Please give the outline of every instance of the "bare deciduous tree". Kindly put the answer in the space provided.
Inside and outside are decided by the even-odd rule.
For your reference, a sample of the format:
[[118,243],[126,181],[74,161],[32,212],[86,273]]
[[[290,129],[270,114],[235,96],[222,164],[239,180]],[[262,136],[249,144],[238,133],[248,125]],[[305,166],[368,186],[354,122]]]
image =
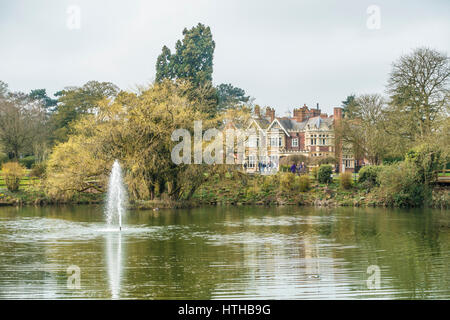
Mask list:
[[398,127],[403,126],[402,130],[414,140],[418,135],[421,139],[433,132],[434,121],[439,121],[443,116],[447,118],[449,110],[449,89],[448,85],[450,78],[450,61],[448,56],[435,50],[424,48],[418,48],[408,55],[404,55],[396,62],[393,65],[388,84],[388,91],[391,96],[391,111],[394,117],[402,116],[402,120],[398,122]]
[[34,154],[36,150],[42,151],[48,136],[47,117],[45,109],[40,103],[31,101],[26,94],[20,93],[15,93],[7,92],[7,86],[0,98],[0,146],[10,159],[16,159],[25,154]]

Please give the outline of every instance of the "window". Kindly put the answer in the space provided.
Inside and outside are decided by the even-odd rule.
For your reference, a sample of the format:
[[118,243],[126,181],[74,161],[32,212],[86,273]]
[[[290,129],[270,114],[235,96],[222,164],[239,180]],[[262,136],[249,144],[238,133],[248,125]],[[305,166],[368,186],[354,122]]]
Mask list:
[[294,147],[298,147],[298,138],[293,138],[291,142],[291,146]]
[[256,160],[256,156],[254,155],[249,155],[248,164],[248,168],[254,168],[255,166]]
[[270,140],[270,146],[272,147],[276,147],[277,145],[277,137],[271,137]]
[[278,144],[280,148],[282,145],[282,137],[279,137],[278,140],[279,144]]
[[258,147],[259,145],[259,138],[255,136],[251,136],[250,138],[249,136],[249,147]]

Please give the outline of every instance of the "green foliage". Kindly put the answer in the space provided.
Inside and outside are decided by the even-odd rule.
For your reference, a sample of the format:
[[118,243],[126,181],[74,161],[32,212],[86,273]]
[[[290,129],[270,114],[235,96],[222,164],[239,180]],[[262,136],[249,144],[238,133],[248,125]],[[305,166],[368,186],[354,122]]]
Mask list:
[[346,190],[350,189],[352,186],[352,173],[350,172],[344,172],[339,175],[339,179],[340,187]]
[[280,160],[280,165],[285,165],[289,168],[288,169],[294,164],[301,164],[303,161],[305,164],[309,164],[311,162],[310,157],[308,157],[304,155],[297,155],[293,154],[295,155],[291,155],[284,157],[283,156]]
[[221,84],[216,88],[218,97],[218,107],[219,111],[224,110],[231,107],[235,107],[244,104],[248,102],[250,98],[249,96],[245,96],[245,92],[242,88],[235,87],[230,84]]
[[277,175],[270,175],[268,176],[262,176],[263,180],[262,186],[262,190],[265,192],[269,192],[277,188],[278,186],[278,179]]
[[297,187],[300,192],[305,192],[309,190],[310,186],[310,179],[308,175],[306,173],[305,175],[297,176],[295,177]]
[[426,185],[419,181],[416,166],[409,162],[400,162],[391,165],[383,166],[381,171],[379,173],[378,180],[380,184],[379,190],[378,190],[384,200],[385,204],[400,207],[417,207],[422,205],[431,198],[431,189]]
[[171,62],[172,58],[172,55],[170,50],[167,46],[163,46],[162,51],[162,53],[158,56],[156,66],[156,82],[160,82],[166,79],[174,79],[174,72],[173,63]]
[[44,177],[46,169],[46,164],[44,163],[34,163],[32,166],[30,173],[30,176],[33,177],[41,178]]
[[9,90],[8,88],[8,84],[0,80],[0,98],[5,99],[7,95]]
[[318,180],[318,177],[319,167],[312,167],[311,169],[311,173],[315,180]]
[[442,170],[447,160],[443,158],[440,150],[435,146],[428,144],[423,144],[416,147],[411,150],[406,154],[405,161],[414,165],[416,169],[418,182],[419,181],[427,185],[437,180],[437,176],[438,170]]
[[363,183],[367,186],[370,187],[378,185],[377,177],[382,167],[380,166],[365,166],[361,168],[359,172],[358,183]]
[[35,89],[30,92],[29,96],[31,100],[41,102],[46,108],[50,108],[56,106],[58,101],[59,100],[53,99],[47,96],[46,89]]
[[337,163],[337,162],[336,158],[332,157],[321,157],[323,158],[318,158],[317,163],[318,164],[320,165],[325,164],[333,164],[333,165]]
[[354,110],[357,106],[356,98],[355,94],[353,94],[346,97],[346,100],[342,101],[342,109],[343,107],[342,115],[347,118],[353,118],[354,114]]
[[391,164],[405,160],[404,159],[404,157],[398,156],[385,156],[382,160],[382,162],[384,165],[389,164]]
[[69,125],[73,122],[79,119],[82,115],[91,113],[98,107],[98,103],[104,99],[111,99],[116,97],[119,91],[118,87],[112,83],[108,82],[89,81],[81,87],[70,87],[58,92],[54,95],[58,97],[58,104],[51,118],[51,122],[53,127],[53,138],[57,141],[62,142],[67,141],[70,130]]
[[291,173],[285,172],[287,173],[281,173],[280,178],[280,188],[282,192],[286,193],[290,193],[294,188],[295,179],[295,175]]
[[178,40],[175,47],[175,53],[171,54],[170,50],[164,45],[161,55],[158,57],[156,67],[156,81],[160,82],[165,79],[183,79],[188,80],[193,83],[196,87],[212,82],[213,62],[213,55],[215,47],[215,43],[212,38],[212,34],[210,28],[200,23],[197,26],[190,29],[183,29],[183,35],[184,37],[182,41]]
[[318,182],[321,183],[328,183],[332,182],[332,166],[330,165],[321,165],[319,168],[317,176],[318,178]]
[[29,156],[19,159],[19,163],[23,166],[28,169],[31,169],[35,162],[35,157],[33,156]]
[[108,174],[114,159],[119,159],[124,169],[126,181],[131,199],[142,200],[153,200],[156,193],[167,193],[172,200],[182,200],[191,198],[194,192],[208,177],[204,174],[224,167],[220,166],[182,164],[176,165],[172,160],[171,154],[174,147],[184,141],[182,136],[179,142],[172,140],[173,131],[181,128],[192,129],[194,120],[202,120],[203,131],[217,124],[214,120],[208,120],[207,114],[202,112],[203,107],[200,102],[188,100],[185,93],[190,85],[186,82],[176,84],[166,80],[136,94],[123,92],[113,101],[102,100],[98,105],[97,113],[86,115],[73,125],[74,132],[67,142],[56,146],[48,162],[46,184],[49,194],[54,197],[70,198],[77,194],[94,190],[105,192]]
[[25,174],[25,168],[22,167],[19,163],[15,162],[7,162],[9,163],[4,163],[2,166],[2,172],[5,182],[6,185],[9,191],[14,192],[18,191],[19,189],[20,184],[20,180]]
[[0,164],[1,164],[8,161],[9,160],[8,156],[4,153],[0,152]]

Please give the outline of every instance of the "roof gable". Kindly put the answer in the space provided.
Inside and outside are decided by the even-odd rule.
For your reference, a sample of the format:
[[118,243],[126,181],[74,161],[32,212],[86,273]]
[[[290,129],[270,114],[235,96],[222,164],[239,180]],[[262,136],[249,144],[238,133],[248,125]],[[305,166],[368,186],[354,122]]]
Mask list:
[[267,129],[267,131],[268,131],[273,128],[282,129],[285,133],[287,136],[291,136],[290,135],[286,129],[279,120],[278,118],[275,118],[272,122]]

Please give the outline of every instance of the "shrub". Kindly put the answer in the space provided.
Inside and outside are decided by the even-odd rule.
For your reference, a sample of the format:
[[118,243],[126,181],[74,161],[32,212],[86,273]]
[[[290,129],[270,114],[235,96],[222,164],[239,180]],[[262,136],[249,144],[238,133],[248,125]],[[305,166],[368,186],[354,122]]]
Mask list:
[[383,165],[393,164],[399,162],[403,161],[404,159],[404,157],[400,157],[389,156],[385,157],[384,157],[382,161]]
[[319,168],[317,176],[318,178],[318,182],[321,183],[330,183],[332,180],[332,166],[330,165],[321,165]]
[[343,172],[345,173],[341,173],[339,177],[340,179],[340,187],[346,190],[350,189],[352,185],[352,173],[350,172]]
[[288,155],[290,156],[280,158],[279,162],[281,166],[282,165],[286,165],[289,169],[294,163],[297,164],[303,162],[306,164],[308,164],[310,159],[309,157],[302,155]]
[[19,163],[15,162],[9,162],[4,164],[3,164],[2,168],[4,180],[7,187],[9,191],[14,192],[18,190],[20,185],[20,180],[25,174],[25,168],[22,167]]
[[416,168],[413,164],[406,162],[400,162],[391,165],[383,166],[378,175],[378,180],[380,184],[379,191],[382,195],[386,204],[401,207],[414,207],[421,206],[430,199],[431,195],[430,188],[418,180],[418,176]]
[[289,192],[293,190],[295,179],[295,175],[291,173],[282,173],[280,177],[280,185],[281,191],[285,192]]
[[41,178],[43,177],[45,173],[46,167],[44,163],[34,163],[30,172],[30,176],[32,177],[36,177]]
[[316,181],[318,178],[318,173],[319,167],[312,167],[310,172]]
[[325,164],[333,164],[333,165],[337,163],[336,158],[332,157],[322,157],[317,159],[317,163],[320,165]]
[[363,166],[359,172],[358,183],[364,183],[369,186],[374,186],[378,185],[377,179],[378,175],[381,170],[382,166]]
[[0,164],[7,162],[9,158],[8,157],[5,153],[0,152]]
[[437,172],[443,169],[446,161],[442,155],[442,152],[437,147],[427,144],[423,144],[416,147],[411,150],[406,154],[405,161],[414,165],[416,169],[417,179],[421,182],[427,185],[433,182],[437,179]]
[[18,160],[20,164],[30,170],[35,162],[35,157],[33,156],[28,156]]
[[309,190],[310,184],[310,179],[308,175],[300,175],[302,176],[298,176],[295,178],[297,187],[300,192],[305,192]]
[[269,192],[276,187],[277,182],[276,180],[276,176],[274,175],[269,175],[267,176],[262,176],[262,182],[261,187],[263,192]]

